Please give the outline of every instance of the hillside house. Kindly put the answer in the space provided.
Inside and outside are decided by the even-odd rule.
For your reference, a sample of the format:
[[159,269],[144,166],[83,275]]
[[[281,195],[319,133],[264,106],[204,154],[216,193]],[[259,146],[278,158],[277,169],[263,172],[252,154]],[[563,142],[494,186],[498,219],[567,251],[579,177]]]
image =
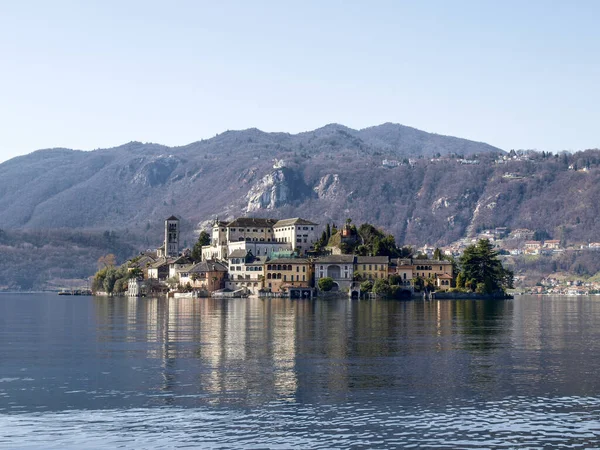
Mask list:
[[524,245],[524,253],[527,254],[532,255],[536,255],[540,254],[540,250],[542,249],[542,242],[540,241],[526,241]]

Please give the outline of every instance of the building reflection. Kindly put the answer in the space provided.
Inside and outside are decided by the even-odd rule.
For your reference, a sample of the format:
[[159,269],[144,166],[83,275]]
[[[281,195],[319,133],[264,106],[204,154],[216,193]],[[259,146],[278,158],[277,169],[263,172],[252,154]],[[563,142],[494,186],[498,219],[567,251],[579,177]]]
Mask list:
[[131,358],[143,358],[150,377],[154,376],[154,390],[162,394],[162,403],[203,402],[212,403],[231,402],[249,405],[269,401],[318,401],[324,397],[344,399],[353,392],[406,386],[420,389],[424,378],[432,380],[430,389],[463,390],[465,383],[495,384],[498,376],[489,367],[510,327],[506,329],[507,302],[444,301],[326,300],[257,299],[173,299],[161,298],[115,299],[99,297],[95,300],[99,340],[127,342],[136,346]]

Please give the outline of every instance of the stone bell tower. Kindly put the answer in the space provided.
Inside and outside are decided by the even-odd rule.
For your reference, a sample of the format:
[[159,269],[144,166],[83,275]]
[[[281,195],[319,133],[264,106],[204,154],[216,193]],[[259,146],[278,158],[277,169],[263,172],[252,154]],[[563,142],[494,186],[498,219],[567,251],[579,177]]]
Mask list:
[[180,233],[179,220],[176,216],[172,216],[165,220],[165,230],[164,251],[166,257],[175,257],[179,256],[179,237]]

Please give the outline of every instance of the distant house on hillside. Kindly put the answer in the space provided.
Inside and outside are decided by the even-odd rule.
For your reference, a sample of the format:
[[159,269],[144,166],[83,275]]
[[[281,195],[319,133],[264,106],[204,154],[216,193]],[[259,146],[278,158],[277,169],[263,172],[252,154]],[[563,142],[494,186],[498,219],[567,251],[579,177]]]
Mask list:
[[560,247],[560,240],[545,240],[543,246],[546,249],[559,249]]
[[526,241],[524,246],[525,248],[524,252],[527,254],[533,255],[537,255],[539,254],[542,247],[542,242],[540,241]]

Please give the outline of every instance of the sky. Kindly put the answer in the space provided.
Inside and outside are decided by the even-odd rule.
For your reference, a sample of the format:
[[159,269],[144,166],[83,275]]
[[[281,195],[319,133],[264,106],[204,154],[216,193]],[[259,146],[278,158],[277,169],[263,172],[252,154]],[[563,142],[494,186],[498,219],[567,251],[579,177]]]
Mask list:
[[392,121],[431,132],[486,142],[503,149],[534,149],[557,152],[600,147],[600,1],[507,0],[339,1],[180,1],[124,0],[50,1],[2,0],[0,4],[0,162],[38,149],[60,147],[89,150],[116,146],[133,140],[181,146],[229,130],[255,127],[265,131],[302,132],[336,122],[357,129]]

